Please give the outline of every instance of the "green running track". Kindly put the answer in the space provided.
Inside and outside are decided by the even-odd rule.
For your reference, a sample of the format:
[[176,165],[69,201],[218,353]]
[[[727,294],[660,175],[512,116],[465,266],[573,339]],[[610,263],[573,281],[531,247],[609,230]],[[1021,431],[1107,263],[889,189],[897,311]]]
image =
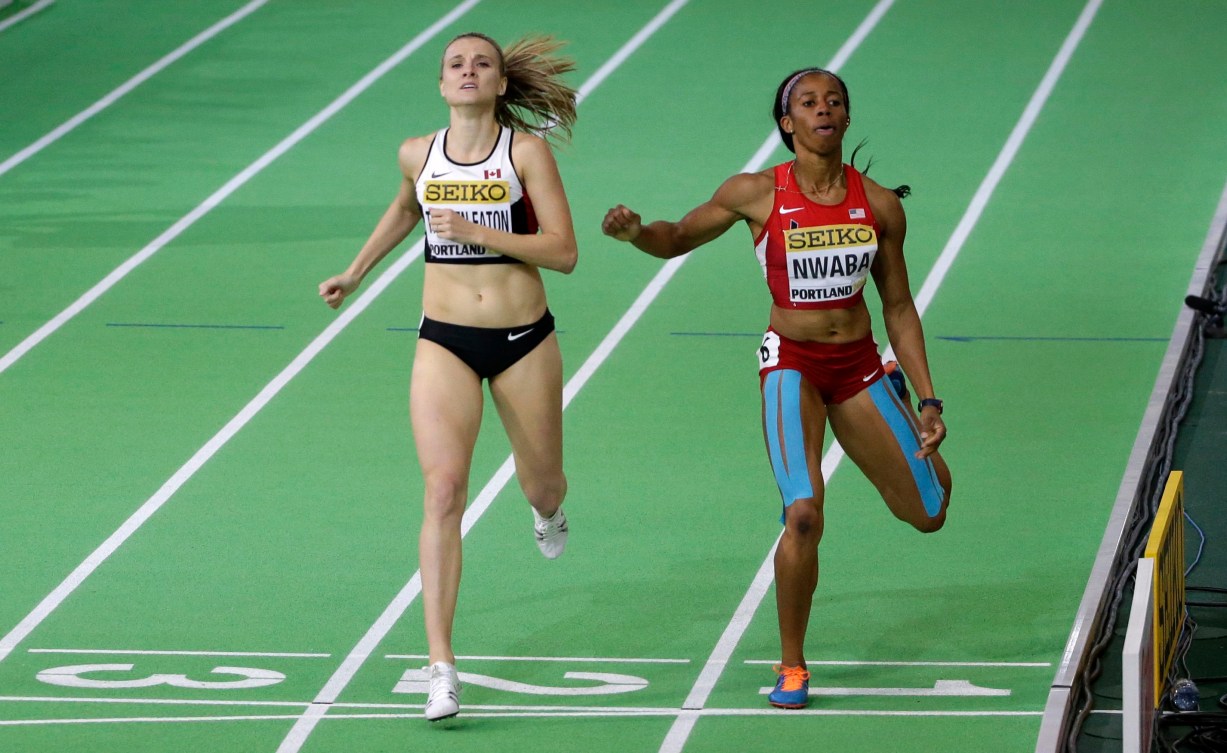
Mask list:
[[[62,0],[0,33],[0,751],[292,751],[722,752],[787,750],[1028,753],[1186,286],[1227,180],[1227,52],[1223,3],[1050,0],[1013,4],[934,0],[756,3],[710,0],[620,3],[260,0]],[[530,511],[502,468],[510,450],[491,409],[475,452],[456,645],[467,680],[459,719],[434,727],[421,720],[424,638],[414,582],[421,485],[409,431],[406,396],[422,285],[415,233],[368,281],[363,305],[339,316],[318,301],[316,283],[347,265],[397,188],[397,144],[446,124],[436,76],[445,41],[473,29],[505,41],[541,31],[570,41],[577,86],[588,81],[573,144],[558,152],[581,247],[575,274],[547,277],[570,387],[565,422],[571,539],[564,558],[546,562],[532,544]],[[946,529],[926,537],[895,521],[858,471],[832,454],[822,572],[808,643],[814,701],[804,713],[770,710],[762,696],[779,652],[767,557],[779,532],[777,496],[762,447],[755,355],[770,299],[742,227],[670,267],[600,235],[604,210],[622,201],[651,218],[678,218],[734,172],[787,158],[769,147],[771,94],[790,70],[835,61],[850,86],[854,141],[866,137],[880,183],[909,183],[907,258],[951,435],[943,447],[956,484]],[[404,59],[363,79],[401,50]]]

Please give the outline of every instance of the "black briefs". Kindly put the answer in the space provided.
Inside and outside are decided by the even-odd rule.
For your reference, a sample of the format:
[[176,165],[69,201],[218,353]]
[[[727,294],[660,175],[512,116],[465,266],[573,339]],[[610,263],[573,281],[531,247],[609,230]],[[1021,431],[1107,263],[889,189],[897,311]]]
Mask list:
[[442,322],[423,317],[419,330],[419,338],[437,343],[458,357],[482,379],[491,379],[509,368],[530,352],[555,330],[553,315],[547,309],[542,317],[535,323],[508,328],[489,328],[465,326]]

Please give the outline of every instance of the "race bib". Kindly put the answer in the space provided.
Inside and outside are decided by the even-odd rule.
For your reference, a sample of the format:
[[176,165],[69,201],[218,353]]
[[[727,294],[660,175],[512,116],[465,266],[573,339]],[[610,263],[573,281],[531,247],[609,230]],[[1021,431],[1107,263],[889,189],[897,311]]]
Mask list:
[[780,338],[778,334],[772,331],[767,331],[764,336],[758,352],[760,371],[764,369],[776,366],[779,362]]

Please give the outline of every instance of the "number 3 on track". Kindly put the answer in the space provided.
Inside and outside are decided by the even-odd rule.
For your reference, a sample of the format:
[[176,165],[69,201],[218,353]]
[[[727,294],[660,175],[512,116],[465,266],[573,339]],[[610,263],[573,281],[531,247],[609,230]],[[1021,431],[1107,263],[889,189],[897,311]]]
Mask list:
[[244,679],[207,681],[189,679],[186,675],[166,674],[156,674],[141,678],[127,679],[100,679],[81,676],[85,674],[132,672],[134,664],[87,664],[52,668],[38,672],[37,679],[47,684],[76,688],[115,689],[142,688],[163,685],[182,688],[218,690],[249,689],[277,684],[285,680],[285,675],[274,671],[255,668],[229,667],[215,667],[210,673],[217,675],[238,675]]

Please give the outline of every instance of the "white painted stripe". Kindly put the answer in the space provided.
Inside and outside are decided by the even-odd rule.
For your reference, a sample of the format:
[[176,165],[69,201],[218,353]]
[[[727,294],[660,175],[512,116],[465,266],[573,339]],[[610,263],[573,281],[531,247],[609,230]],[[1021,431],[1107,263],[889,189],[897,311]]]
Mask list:
[[191,656],[257,657],[282,658],[330,658],[332,654],[326,653],[251,652],[223,651],[197,651],[185,650],[181,651],[163,650],[87,649],[29,649],[27,653],[36,654],[79,654],[116,655],[156,655]]
[[[789,710],[757,707],[752,708],[718,709],[705,709],[696,713],[706,716],[834,716],[863,717],[867,716],[898,717],[1018,717],[1043,716],[1044,711],[1035,711],[1003,710],[999,711],[987,710],[942,711],[938,710],[922,711],[891,710],[812,709]],[[1121,710],[1098,710],[1091,712],[1112,715],[1121,715]]]
[[[203,31],[170,53],[166,55],[91,105],[36,141],[0,163],[0,176],[4,174],[58,140],[130,92],[134,89],[190,52],[267,3],[269,0],[254,0]],[[26,13],[38,6],[32,6]],[[0,31],[6,28],[0,24]],[[14,17],[9,23],[16,22]]]
[[[767,708],[707,709],[696,711],[679,711],[675,709],[662,709],[658,711],[618,713],[614,711],[584,714],[540,713],[469,713],[466,706],[465,717],[486,718],[500,717],[613,716],[666,716],[679,714],[679,719],[690,716],[723,717],[770,716],[788,718],[800,716],[849,717],[1019,717],[1042,716],[1041,711],[910,711],[866,710],[810,709],[788,710]],[[332,718],[344,718],[350,715],[338,715]]]
[[[1039,716],[1043,711],[1013,711],[1003,710],[923,711],[840,709],[831,708],[796,710],[783,710],[759,706],[751,708],[712,708],[690,711],[673,707],[534,705],[474,704],[464,706],[466,718],[474,712],[487,712],[491,716],[517,716],[532,715],[555,716],[676,716],[687,714],[698,716],[790,716],[797,715],[854,716]],[[309,702],[243,701],[132,698],[44,697],[0,697],[0,702],[76,703],[125,704],[278,707],[304,708]],[[324,719],[421,718],[421,704],[335,703],[333,710],[363,709],[405,713],[334,713]],[[1095,709],[1096,714],[1121,715],[1121,710]],[[217,719],[239,719],[244,717],[228,716]]]
[[[852,34],[845,42],[826,66],[828,70],[836,71],[843,66],[854,51],[868,35],[893,4],[895,0],[880,0]],[[784,146],[776,129],[771,134],[750,159],[748,164],[755,167],[748,167],[742,172],[755,172],[769,159],[775,151]]]
[[[809,697],[942,697],[972,698],[977,697],[1006,697],[1012,695],[1012,691],[1007,689],[979,687],[965,680],[938,681],[931,688],[913,687],[811,687],[808,691]],[[759,689],[759,694],[765,696],[773,692],[774,686],[769,685]]]
[[[78,587],[88,577],[154,514],[185,483],[268,403],[293,378],[366,308],[372,301],[422,253],[425,244],[419,240],[350,305],[251,401],[197,452],[152,496],[14,628],[0,639],[0,662]],[[480,0],[466,0],[426,30],[364,78],[344,95],[297,131],[305,136],[305,129],[317,127],[325,113],[332,114],[357,94],[359,85],[365,88],[477,3]]]
[[627,59],[680,9],[687,4],[688,0],[673,0],[642,28],[609,59],[596,70],[577,90],[577,104],[581,102]]
[[[51,5],[55,0],[40,0],[33,5],[15,14],[10,18],[0,22],[0,32],[2,32],[32,15],[45,9]],[[9,0],[5,5],[11,4],[12,0]]]
[[[915,299],[918,314],[923,315],[986,206],[988,201],[1016,154],[1103,0],[1089,0],[1082,13],[1046,73],[964,215]],[[704,705],[772,582],[773,558],[780,539],[777,537],[726,629],[719,640],[684,705],[688,710],[702,709]],[[676,720],[659,749],[661,753],[680,753],[698,717],[684,714]],[[834,443],[823,459],[821,471],[824,479],[828,481],[844,456],[843,450],[838,443]],[[891,350],[887,349],[885,358],[889,359]]]
[[[810,716],[839,717],[1029,717],[1042,715],[1041,711],[893,711],[814,709],[788,710],[768,708],[709,709],[692,712],[666,708],[630,710],[608,709],[571,712],[560,708],[552,711],[507,711],[499,712],[481,711],[479,706],[465,706],[463,716],[469,718],[605,718],[664,717],[678,715],[688,715],[712,717],[744,717],[757,716],[780,717]],[[328,720],[355,719],[387,719],[404,718],[421,719],[420,712],[400,714],[335,714],[328,716]]]
[[285,715],[247,715],[200,717],[132,717],[68,719],[0,720],[0,727],[21,726],[42,726],[65,725],[155,723],[187,723],[210,722],[261,721],[293,719],[296,715],[289,714]]
[[56,331],[129,274],[135,268],[152,256],[210,212],[241,187],[323,124],[415,51],[477,4],[481,0],[465,0],[358,81],[335,100],[216,191],[141,250],[124,262],[74,302],[0,358],[1,374],[28,352]]
[[[13,629],[0,639],[0,661],[4,661],[16,645],[22,641],[108,558],[177,492],[185,483],[253,418],[338,335],[422,253],[423,243],[420,239],[326,328],[235,416],[184,464],[166,483],[80,564]],[[346,104],[428,40],[477,4],[478,0],[466,0],[365,76],[332,104],[294,132],[300,139]],[[264,157],[285,146],[279,154],[285,152],[296,139],[292,135]]]
[[981,216],[993,193],[1015,157],[1101,5],[1104,0],[1089,0],[1064,42],[993,164],[916,297],[917,310],[924,313]]
[[868,36],[893,5],[893,0],[880,0],[839,49],[827,65],[826,69],[838,72],[846,63],[853,53]]
[[[503,656],[457,655],[457,660],[471,661],[476,660],[503,661],[580,663],[651,663],[684,664],[690,663],[691,659],[643,658],[601,657],[545,657]],[[426,660],[430,657],[425,654],[387,654],[384,658],[396,660]]]
[[[703,716],[777,716],[784,717],[807,716],[873,717],[1014,717],[1039,716],[1043,712],[1001,711],[875,711],[810,709],[796,710],[752,709],[713,709],[700,712]],[[0,721],[0,726],[40,726],[96,724],[171,723],[262,721],[294,719],[294,715],[238,715],[234,716],[188,717],[157,717],[9,720]],[[466,707],[465,718],[602,718],[671,716],[679,712],[674,709],[623,711],[618,710],[573,712],[562,710],[549,711],[497,712],[471,711]],[[326,718],[333,720],[421,719],[419,713],[346,714],[333,714]]]
[[[908,667],[1007,667],[1030,668],[1047,668],[1052,666],[1051,662],[970,662],[948,661],[818,661],[807,660],[807,665],[812,666],[885,666]],[[779,660],[745,660],[744,664],[759,665],[775,665]]]
[[[494,704],[480,705],[470,705],[466,704],[463,708],[466,713],[471,709],[475,710],[512,712],[521,711],[537,712],[535,711],[596,712],[655,713],[666,712],[676,714],[681,710],[674,708],[619,706],[592,706],[550,705]],[[414,716],[421,716],[422,704],[336,703],[332,708],[351,709],[410,709],[414,711]]]
[[216,700],[202,699],[198,700],[178,699],[84,697],[44,697],[0,696],[0,702],[74,703],[87,703],[151,705],[195,705],[218,706],[265,706],[303,708],[310,704],[306,701],[294,702],[238,700]]
[[0,639],[0,662],[104,562],[156,512],[218,451],[241,429],[376,298],[423,250],[423,242],[419,240],[344,311],[254,398],[196,453],[148,500],[78,566],[14,628]]
[[[369,628],[318,694],[312,705],[289,732],[278,749],[278,753],[296,753],[364,663],[421,591],[421,573],[419,569]],[[563,405],[564,409],[639,318],[671,274],[665,270],[677,268],[666,265],[656,276],[563,388]],[[460,537],[464,538],[514,474],[514,457],[509,455],[466,510],[462,518]],[[673,0],[644,28],[659,29],[658,20],[671,18],[689,0]],[[641,32],[636,33],[613,57],[623,61],[649,38]],[[609,76],[603,65],[594,75]],[[593,90],[586,83],[580,87],[587,94]],[[577,96],[577,104],[584,100]]]

